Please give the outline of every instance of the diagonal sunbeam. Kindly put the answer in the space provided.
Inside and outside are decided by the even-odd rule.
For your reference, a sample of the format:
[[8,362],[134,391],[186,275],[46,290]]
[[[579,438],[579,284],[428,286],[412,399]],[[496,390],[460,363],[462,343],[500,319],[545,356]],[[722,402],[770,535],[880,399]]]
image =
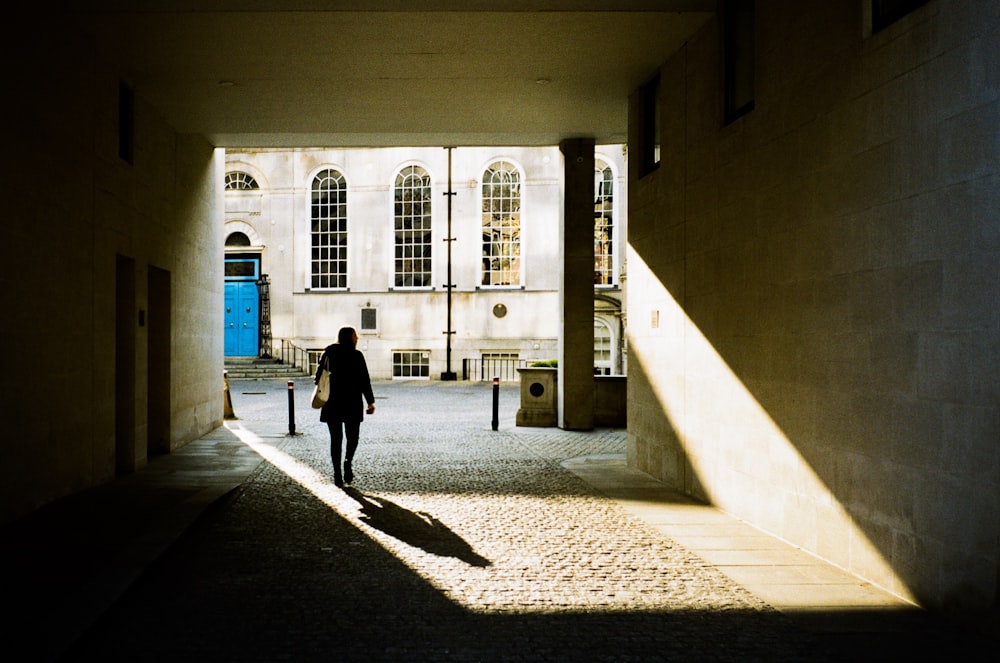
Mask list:
[[[597,494],[568,495],[560,491],[513,495],[508,493],[408,494],[390,498],[336,488],[328,476],[269,444],[237,422],[227,422],[227,427],[244,443],[420,576],[449,600],[471,612],[486,614],[571,614],[690,611],[693,606],[706,611],[760,611],[767,607],[716,569],[635,520]],[[551,466],[542,460],[534,464],[533,480],[551,480]],[[434,514],[445,514],[460,526],[459,534],[453,533]],[[704,596],[704,587],[712,587],[711,597]],[[530,468],[533,463],[523,458],[520,462]]]

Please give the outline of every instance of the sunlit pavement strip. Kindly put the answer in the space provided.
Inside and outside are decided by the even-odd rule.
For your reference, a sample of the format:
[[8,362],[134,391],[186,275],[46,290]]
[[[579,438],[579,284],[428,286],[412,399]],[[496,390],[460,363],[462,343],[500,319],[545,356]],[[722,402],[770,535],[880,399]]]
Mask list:
[[[616,471],[625,445],[621,431],[575,433],[514,427],[517,385],[502,394],[500,431],[490,431],[490,392],[480,384],[376,384],[378,413],[363,423],[354,487],[342,490],[332,485],[327,430],[301,396],[296,410],[297,432],[285,429],[287,392],[283,381],[235,383],[236,421],[227,422],[224,445],[207,445],[219,456],[187,467],[211,475],[213,464],[232,470],[231,453],[240,457],[241,479],[208,505],[75,644],[68,660],[256,661],[521,662],[781,661],[902,660],[930,653],[954,655],[950,634],[927,637],[919,630],[860,632],[852,622],[844,632],[805,628],[775,608],[776,603],[729,575],[673,534],[679,529],[641,512],[649,496]],[[154,481],[144,505],[164,496]]]
[[530,452],[516,436],[503,431],[464,430],[448,435],[415,427],[402,439],[380,435],[376,418],[363,425],[362,444],[356,460],[357,486],[346,493],[332,484],[325,427],[310,427],[308,435],[273,444],[252,433],[252,423],[231,425],[231,429],[274,467],[267,472],[280,472],[301,485],[400,560],[455,603],[472,612],[489,613],[698,610],[769,610],[766,605],[715,569],[624,513],[611,502],[593,494],[583,483],[541,454]]

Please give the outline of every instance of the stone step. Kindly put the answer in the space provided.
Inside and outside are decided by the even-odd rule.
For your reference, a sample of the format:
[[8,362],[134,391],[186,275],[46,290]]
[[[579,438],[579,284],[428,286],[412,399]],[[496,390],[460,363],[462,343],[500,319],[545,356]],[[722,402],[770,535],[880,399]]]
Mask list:
[[256,356],[226,356],[224,360],[226,365],[238,365],[242,366],[249,365],[282,365],[279,359],[273,357],[263,358]]
[[273,359],[239,358],[226,357],[225,370],[229,379],[264,379],[287,378],[301,378],[310,374],[297,367],[280,363]]
[[268,373],[242,372],[239,372],[227,375],[230,381],[245,380],[260,380],[283,379],[294,379],[299,380],[309,378],[309,375],[301,372],[297,373],[280,374]]

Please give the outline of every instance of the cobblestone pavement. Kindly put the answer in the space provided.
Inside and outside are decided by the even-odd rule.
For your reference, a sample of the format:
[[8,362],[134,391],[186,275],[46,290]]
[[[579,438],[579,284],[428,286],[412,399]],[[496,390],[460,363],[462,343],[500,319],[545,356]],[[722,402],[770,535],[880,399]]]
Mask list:
[[567,432],[556,429],[520,429],[513,425],[518,395],[516,384],[501,387],[500,430],[491,428],[492,387],[487,383],[375,383],[378,411],[364,421],[353,486],[344,491],[332,486],[327,428],[307,405],[307,384],[296,394],[295,435],[289,435],[287,393],[284,381],[238,382],[230,386],[237,420],[228,425],[266,459],[238,489],[212,506],[127,592],[64,658],[71,660],[220,661],[823,661],[824,650],[781,615],[700,559],[628,515],[557,464],[560,460],[582,455],[624,452],[624,431]]

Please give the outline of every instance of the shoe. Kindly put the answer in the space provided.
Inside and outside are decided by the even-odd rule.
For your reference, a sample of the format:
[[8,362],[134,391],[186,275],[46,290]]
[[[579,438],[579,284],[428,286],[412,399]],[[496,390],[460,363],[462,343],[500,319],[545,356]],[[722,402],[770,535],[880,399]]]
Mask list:
[[335,486],[341,488],[344,486],[344,482],[342,478],[338,476],[334,478],[334,482]]
[[345,461],[344,468],[344,481],[349,484],[353,482],[353,475],[352,466],[350,461]]

